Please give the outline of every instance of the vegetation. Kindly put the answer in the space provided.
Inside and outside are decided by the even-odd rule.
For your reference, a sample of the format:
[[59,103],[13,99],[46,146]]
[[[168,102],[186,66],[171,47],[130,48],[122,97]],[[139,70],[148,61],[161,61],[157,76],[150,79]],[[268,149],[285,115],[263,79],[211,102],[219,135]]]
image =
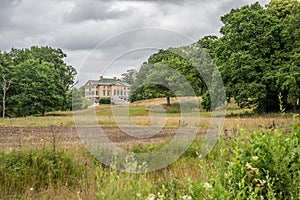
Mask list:
[[[79,110],[86,109],[94,103],[90,100],[85,99],[85,90],[84,86],[83,86],[78,89],[79,88],[72,88],[71,92],[68,93],[68,98],[69,98],[71,102],[70,103],[70,110],[75,110],[73,111]],[[72,98],[71,96],[72,94]]]
[[[287,110],[296,109],[299,103],[300,92],[299,83],[299,67],[298,63],[295,59],[293,51],[299,48],[296,43],[293,47],[289,47],[289,42],[298,41],[298,36],[292,37],[286,34],[290,26],[294,28],[300,25],[294,23],[300,12],[300,3],[297,1],[271,1],[266,10],[257,3],[233,10],[221,18],[224,25],[220,31],[222,37],[215,41],[212,50],[215,61],[223,75],[223,79],[227,88],[227,95],[234,98],[237,103],[242,107],[247,107],[252,106],[256,107],[258,112],[270,112],[279,111],[279,101],[278,97],[281,93],[284,106]],[[289,12],[279,13],[284,11],[276,7],[280,5],[283,9],[290,8]],[[295,31],[291,31],[293,36]]]
[[29,149],[29,150],[6,152],[1,152],[0,157],[1,167],[0,178],[0,184],[1,196],[5,198],[20,194],[30,190],[37,192],[48,187],[56,189],[63,186],[72,187],[76,186],[76,182],[82,178],[85,174],[84,165],[79,163],[76,159],[72,158],[68,153],[62,150],[54,151],[51,149],[45,149],[39,150]]
[[125,82],[131,85],[133,85],[135,82],[137,71],[134,69],[130,69],[128,70],[120,76],[123,76],[121,77],[121,81]]
[[2,88],[2,104],[1,108],[3,116],[18,116],[16,117],[38,114],[44,115],[46,112],[58,110],[66,110],[71,108],[71,101],[69,91],[70,87],[73,83],[73,78],[76,73],[75,69],[72,67],[67,65],[63,60],[66,56],[61,49],[54,49],[50,47],[40,47],[34,46],[29,49],[13,49],[9,52],[0,52],[0,81]]
[[[148,61],[143,64],[136,76],[135,89],[131,97],[131,101],[161,97],[183,96],[191,93],[186,85],[191,85],[195,95],[205,95],[203,105],[206,110],[210,110],[211,106],[216,107],[221,105],[212,105],[212,99],[224,100],[219,98],[221,84],[216,81],[214,64],[220,72],[226,88],[226,95],[228,100],[234,98],[235,102],[242,108],[255,108],[257,112],[279,112],[280,104],[288,111],[294,111],[299,110],[300,94],[300,68],[299,64],[300,34],[300,2],[296,0],[273,0],[264,8],[258,3],[244,6],[239,9],[235,9],[220,18],[224,25],[220,30],[221,37],[211,36],[206,36],[193,45],[165,50],[161,50],[149,57]],[[172,69],[176,70],[179,73],[174,73]],[[185,80],[179,78],[183,76]]]
[[100,98],[99,104],[111,104],[111,100],[108,98],[102,98],[101,100]]
[[166,104],[170,107],[170,97],[179,96],[190,96],[201,95],[206,87],[204,82],[199,71],[193,65],[190,61],[186,59],[184,55],[176,49],[170,49],[168,50],[161,50],[157,53],[149,57],[148,61],[144,63],[139,71],[136,76],[136,80],[132,90],[133,92],[131,95],[131,101],[135,101],[139,100],[155,98],[166,97]]
[[[222,133],[213,149],[205,157],[200,153],[205,140],[202,134],[198,134],[193,143],[180,158],[168,166],[155,172],[135,174],[118,171],[113,167],[120,166],[124,168],[146,169],[156,163],[138,160],[133,154],[125,159],[128,163],[120,163],[119,155],[100,147],[97,153],[104,155],[111,161],[110,167],[100,163],[82,146],[72,142],[74,131],[70,133],[74,122],[72,112],[63,110],[76,110],[87,109],[92,102],[83,99],[84,88],[72,88],[73,78],[76,72],[73,67],[67,65],[63,60],[66,56],[61,50],[48,47],[32,47],[28,49],[13,49],[9,52],[0,52],[0,64],[1,108],[2,112],[0,142],[0,196],[5,199],[143,199],[151,200],[172,199],[300,199],[300,130],[299,115],[286,111],[299,111],[300,91],[300,3],[296,0],[272,0],[265,8],[257,3],[234,10],[220,18],[224,24],[220,31],[221,37],[207,36],[192,45],[164,50],[154,54],[143,64],[138,72],[132,69],[122,75],[122,80],[133,84],[131,98],[132,102],[129,106],[130,119],[137,125],[146,126],[151,122],[150,114],[166,113],[164,128],[176,129],[182,124],[181,107],[185,107],[190,117],[200,117],[199,130],[207,129],[211,121],[211,111],[220,106],[227,100],[227,114]],[[168,144],[162,135],[153,144],[133,142],[124,144],[118,141],[127,139],[119,134],[115,142],[119,147],[135,153],[154,152]],[[94,108],[100,125],[111,131],[117,125],[113,115],[112,106],[115,112],[125,107],[114,105],[105,105],[109,99],[102,99],[102,105]],[[64,131],[68,146],[58,142],[62,137],[58,136],[54,124]],[[222,86],[216,69],[220,70],[225,86],[227,99],[223,99]],[[39,126],[38,133],[30,132],[22,133],[30,126]],[[188,96],[200,96],[196,102],[190,100]],[[47,137],[42,136],[44,128],[49,128]],[[179,97],[187,99],[184,104],[179,104]],[[110,138],[117,133],[108,132]],[[9,141],[14,137],[19,141]],[[166,133],[172,139],[172,134]]]
[[[267,129],[257,132],[249,132],[238,130],[239,134],[228,137],[222,135],[215,147],[205,158],[201,157],[200,151],[202,143],[201,137],[194,141],[191,147],[183,154],[181,158],[166,168],[150,173],[134,174],[124,173],[103,165],[99,163],[83,149],[71,148],[66,151],[59,148],[55,150],[45,147],[43,149],[15,150],[8,152],[1,152],[0,157],[1,178],[0,185],[0,193],[3,198],[50,198],[61,197],[65,198],[102,199],[212,199],[220,198],[225,199],[298,199],[300,195],[299,191],[300,185],[299,181],[300,175],[300,155],[299,151],[300,133],[300,123],[289,130],[279,128],[275,129]],[[160,148],[164,143],[158,145],[135,145],[127,149],[134,152],[151,152]],[[53,191],[60,191],[59,193]]]

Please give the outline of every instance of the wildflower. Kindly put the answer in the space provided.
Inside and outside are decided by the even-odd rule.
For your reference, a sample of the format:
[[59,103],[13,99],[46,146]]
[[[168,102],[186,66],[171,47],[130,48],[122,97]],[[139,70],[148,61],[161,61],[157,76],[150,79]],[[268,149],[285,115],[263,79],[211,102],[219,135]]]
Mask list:
[[32,191],[35,189],[31,187],[29,190]]
[[205,184],[204,182],[204,187],[205,189],[209,189],[212,188],[212,185],[206,182]]
[[192,200],[192,197],[188,195],[185,195],[181,197],[183,198],[181,199],[186,200]]
[[252,166],[250,162],[249,164],[247,161],[246,166],[248,169],[249,170],[255,172],[257,174],[259,170],[259,169]]
[[157,197],[158,195],[158,199],[163,199],[164,197],[164,195],[159,192],[158,191]]
[[264,180],[259,180],[261,188],[263,186],[265,186],[263,185],[267,182]]
[[151,195],[150,193],[146,199],[147,200],[155,200],[155,195],[151,193]]
[[258,161],[258,156],[253,156],[252,159],[256,161],[257,159]]
[[251,164],[247,162],[246,165],[247,168],[250,169],[252,168]]
[[136,194],[137,197],[141,197],[141,194],[139,193]]

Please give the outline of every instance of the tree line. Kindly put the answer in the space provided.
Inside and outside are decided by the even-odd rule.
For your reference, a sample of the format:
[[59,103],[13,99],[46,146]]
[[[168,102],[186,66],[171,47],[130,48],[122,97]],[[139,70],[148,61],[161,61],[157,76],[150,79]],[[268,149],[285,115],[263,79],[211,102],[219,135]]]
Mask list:
[[2,103],[1,108],[3,117],[7,116],[16,117],[38,114],[44,115],[46,112],[60,110],[67,110],[71,108],[72,102],[70,87],[73,83],[73,79],[76,74],[76,70],[71,66],[67,65],[63,60],[67,55],[60,49],[55,49],[47,46],[43,47],[34,46],[30,48],[18,49],[13,48],[8,52],[0,52],[0,83],[2,91],[1,93]]
[[[160,97],[166,97],[169,105],[168,97],[185,95],[187,83],[191,85],[196,95],[204,95],[202,104],[207,110],[211,109],[210,96],[211,90],[218,90],[218,84],[214,83],[214,70],[212,66],[216,66],[220,72],[226,89],[226,97],[229,102],[232,98],[241,108],[249,107],[253,108],[258,112],[294,111],[299,110],[300,90],[300,2],[296,0],[273,0],[263,8],[258,2],[238,9],[233,9],[227,14],[221,17],[223,25],[220,30],[220,37],[214,36],[205,36],[192,45],[176,48],[170,48],[151,55],[147,61],[141,67],[136,77],[130,101]],[[180,73],[175,73],[172,69]]]

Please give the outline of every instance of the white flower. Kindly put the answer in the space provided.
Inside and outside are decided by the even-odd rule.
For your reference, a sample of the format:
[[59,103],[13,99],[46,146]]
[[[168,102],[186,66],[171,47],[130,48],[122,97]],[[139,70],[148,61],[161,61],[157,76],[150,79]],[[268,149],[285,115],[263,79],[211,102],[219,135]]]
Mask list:
[[251,164],[247,162],[246,165],[246,166],[248,169],[252,169],[252,165]]
[[139,193],[136,194],[137,197],[141,197],[141,194]]
[[253,156],[252,159],[256,161],[257,159],[258,161],[258,156]]
[[259,169],[252,166],[250,162],[249,164],[247,161],[246,166],[248,169],[248,170],[253,171],[257,174],[259,170]]
[[147,200],[155,200],[155,195],[151,193],[151,195],[150,193],[146,199]]
[[208,189],[212,188],[212,185],[206,182],[205,184],[204,182],[204,188]]
[[164,199],[164,195],[159,192],[157,193],[158,199]]
[[33,188],[28,189],[31,191],[32,191],[35,189]]
[[192,197],[188,195],[185,195],[181,197],[183,198],[181,199],[186,200],[192,200]]

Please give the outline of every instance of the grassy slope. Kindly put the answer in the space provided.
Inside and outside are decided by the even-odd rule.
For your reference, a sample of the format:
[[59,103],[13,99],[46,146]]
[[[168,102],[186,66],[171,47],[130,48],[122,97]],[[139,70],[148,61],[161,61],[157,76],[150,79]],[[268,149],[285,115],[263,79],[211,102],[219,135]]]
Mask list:
[[[236,130],[241,133],[229,139],[222,135],[214,149],[203,159],[198,158],[202,141],[196,140],[190,148],[186,151],[182,157],[167,167],[152,173],[140,174],[123,173],[104,166],[98,162],[89,154],[85,148],[79,145],[65,149],[58,146],[55,152],[49,147],[42,149],[37,149],[33,146],[29,149],[18,149],[0,153],[0,196],[5,199],[136,199],[153,199],[152,197],[163,199],[187,199],[191,197],[195,199],[233,199],[238,197],[229,195],[246,195],[246,197],[239,196],[239,199],[246,199],[249,192],[254,195],[259,192],[251,192],[252,180],[247,179],[247,168],[248,162],[254,167],[259,168],[259,174],[267,169],[274,174],[260,174],[266,184],[263,191],[265,195],[284,195],[277,193],[281,191],[282,185],[273,185],[282,181],[286,191],[296,195],[298,184],[296,180],[299,176],[299,168],[297,160],[299,153],[299,126],[293,130],[298,139],[292,138],[285,132],[299,121],[289,116],[284,117],[274,114],[264,116],[242,115],[246,111],[237,108],[235,104],[230,104],[227,109],[228,113],[225,124],[225,129]],[[58,125],[73,126],[73,117],[71,112],[56,112],[44,117],[32,117],[13,119],[0,119],[1,125],[10,126],[39,126]],[[142,124],[147,123],[149,109],[152,105],[164,103],[164,98],[151,101],[138,102],[132,105],[130,112],[134,120]],[[96,109],[98,118],[103,125],[115,125],[110,106],[101,106]],[[128,150],[136,152],[146,152],[154,150],[159,147],[150,145],[146,146],[137,145]],[[168,126],[178,126],[177,122],[180,117],[178,113],[170,112],[168,116]],[[203,128],[209,123],[209,113],[201,111]],[[249,135],[258,135],[253,144],[249,143]],[[277,125],[275,131],[270,130],[274,121]],[[174,110],[178,109],[178,104],[172,107],[167,109]],[[265,134],[254,133],[254,129]],[[296,170],[290,172],[289,166]],[[240,188],[238,184],[247,184]],[[256,155],[258,159],[252,160]],[[241,168],[245,171],[237,171]]]
[[[283,117],[279,114],[270,114],[257,116],[252,113],[250,109],[239,109],[236,104],[231,103],[227,105],[226,110],[227,114],[224,127],[226,129],[233,129],[242,128],[246,129],[257,130],[263,127],[270,127],[274,122],[277,126],[283,124],[289,125],[294,123],[291,115],[286,115]],[[150,110],[157,114],[167,112],[167,117],[165,127],[178,127],[181,119],[180,106],[178,102],[175,98],[171,99],[172,106],[168,107],[164,105],[166,99],[162,98],[162,99],[147,100],[133,103],[129,106],[130,117],[132,121],[139,125],[149,125],[150,120],[149,113]],[[47,113],[47,115],[43,117],[33,116],[22,118],[0,118],[0,126],[47,126],[51,125],[64,126],[74,126],[73,114],[70,110],[66,112],[57,112]],[[96,111],[98,119],[100,125],[105,126],[117,126],[112,113],[112,107],[116,113],[119,106],[101,105],[96,107]],[[190,110],[188,114],[195,117],[200,115],[200,121],[199,128],[207,128],[210,122],[210,112],[206,112],[201,109],[197,110]],[[163,110],[161,107],[157,107],[157,105],[163,105]]]

